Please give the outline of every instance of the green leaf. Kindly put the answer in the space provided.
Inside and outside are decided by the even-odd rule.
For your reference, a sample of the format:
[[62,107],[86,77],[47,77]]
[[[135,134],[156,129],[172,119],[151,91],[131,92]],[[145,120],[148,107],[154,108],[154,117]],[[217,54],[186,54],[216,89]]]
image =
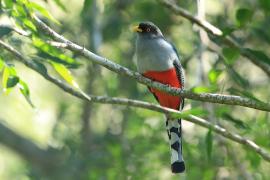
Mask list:
[[9,91],[7,90],[13,87],[16,86],[19,81],[19,77],[17,76],[15,68],[11,66],[7,65],[6,65],[4,69],[2,80],[2,84],[4,91]]
[[210,86],[198,86],[191,89],[193,91],[191,92],[198,93],[205,93],[216,92],[218,90],[218,86],[216,85],[212,85]]
[[270,34],[268,30],[269,29],[262,28],[260,27],[264,27],[266,23],[264,24],[262,24],[258,27],[254,27],[252,30],[252,31],[254,34],[254,36],[260,38],[260,40],[267,42],[269,45],[270,43]]
[[185,115],[189,115],[204,116],[208,114],[208,113],[205,109],[201,108],[192,108],[192,109],[184,111],[182,111],[182,114]]
[[270,1],[268,0],[259,0],[260,4],[260,5],[264,10],[267,14],[268,13],[270,12]]
[[47,74],[47,69],[45,65],[41,63],[37,60],[34,59],[33,62],[40,73],[45,74]]
[[234,118],[233,116],[228,113],[223,113],[222,116],[223,119],[231,122],[235,124],[234,125],[238,128],[245,129],[249,129],[249,128],[248,124],[243,121],[239,119]]
[[206,135],[205,141],[206,145],[206,149],[208,160],[210,160],[212,156],[213,139],[212,131],[213,130],[209,129],[207,134]]
[[0,56],[0,72],[3,70],[4,66],[4,62],[2,58]]
[[30,4],[28,6],[38,11],[45,17],[59,25],[60,25],[60,22],[53,17],[45,8],[38,4],[33,2],[30,2]]
[[240,52],[238,50],[234,48],[230,48],[226,47],[227,48],[223,48],[222,51],[224,57],[226,62],[231,65],[232,64],[239,58],[240,54]]
[[3,25],[0,25],[0,38],[6,35],[7,35],[13,31],[13,29],[11,27]]
[[[5,8],[10,9],[13,7],[13,1],[9,0],[3,0],[4,6]],[[0,2],[1,4],[1,0]]]
[[219,118],[221,118],[222,117],[224,113],[230,113],[231,111],[231,109],[227,106],[223,105],[219,105],[221,106],[217,106],[215,109],[215,113],[214,111],[216,117]]
[[22,20],[22,18],[26,18],[27,17],[27,13],[21,3],[18,2],[18,3],[13,4],[15,5],[13,9],[12,14],[13,15],[16,17],[20,17]]
[[253,11],[249,9],[245,8],[241,8],[237,10],[236,15],[236,19],[238,23],[239,26],[241,27],[245,25],[249,22],[251,21],[253,15]]
[[201,108],[194,108],[189,110],[183,111],[182,110],[181,114],[175,113],[171,114],[171,117],[174,119],[185,118],[190,115],[203,116],[207,115],[208,113],[207,111]]
[[254,57],[255,55],[256,60],[266,63],[270,65],[270,59],[264,52],[257,50],[255,50],[247,48],[245,50],[252,54]]
[[260,156],[256,153],[250,150],[248,150],[246,154],[246,160],[247,158],[250,162],[250,164],[254,169],[258,168],[261,162],[261,157],[258,157]]
[[32,22],[29,20],[25,18],[22,20],[22,21],[24,25],[30,29],[32,31],[37,32],[37,29],[33,22]]
[[10,75],[17,76],[17,73],[14,67],[14,65],[10,64],[6,66],[8,68]]
[[232,32],[236,30],[236,28],[234,27],[224,27],[226,28],[222,29],[223,34],[221,35],[224,37],[231,34]]
[[82,14],[87,14],[88,11],[91,6],[92,2],[92,0],[84,0],[83,11],[82,9]]
[[58,74],[64,79],[71,85],[76,88],[79,89],[79,86],[78,85],[71,74],[71,73],[64,65],[52,62],[51,63],[52,65]]
[[227,70],[230,75],[235,82],[240,86],[244,88],[250,87],[248,86],[250,85],[248,80],[241,76],[231,65],[227,65]]
[[254,96],[251,92],[244,90],[240,90],[236,88],[232,87],[228,88],[227,91],[228,91],[232,94],[238,95],[240,96],[244,96],[248,98],[252,99],[258,102],[261,102],[259,99]]
[[39,57],[53,61],[57,63],[60,63],[68,67],[69,68],[76,68],[80,66],[80,63],[79,63],[74,59],[64,54],[58,49],[48,44],[41,39],[40,39],[37,37],[33,36],[32,39],[33,44],[36,48],[38,50],[37,55]]
[[19,81],[19,77],[15,76],[11,76],[13,75],[9,76],[6,84],[6,88],[11,88],[15,86],[16,86]]
[[8,78],[10,74],[8,68],[9,67],[5,67],[3,73],[2,80],[2,84],[4,91],[7,89],[7,84]]
[[21,93],[25,98],[27,102],[28,102],[30,106],[34,108],[34,104],[32,102],[30,98],[30,91],[28,86],[24,81],[20,80],[19,83],[19,88]]
[[61,54],[51,55],[55,53],[48,53],[43,51],[39,51],[37,54],[37,56],[42,57],[42,58],[50,60],[56,63],[62,64],[70,68],[77,68],[79,65],[79,63],[75,62],[76,61],[71,58],[70,58],[67,56]]
[[208,78],[210,82],[210,83],[214,84],[217,83],[217,80],[220,75],[221,75],[222,71],[220,70],[215,69],[211,69],[208,73]]

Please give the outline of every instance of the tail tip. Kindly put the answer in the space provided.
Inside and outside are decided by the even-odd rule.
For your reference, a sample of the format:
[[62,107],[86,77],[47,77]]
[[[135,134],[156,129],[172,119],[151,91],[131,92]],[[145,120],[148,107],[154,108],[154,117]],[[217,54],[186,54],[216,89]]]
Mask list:
[[185,164],[182,160],[182,162],[174,162],[171,166],[172,172],[175,173],[183,173],[185,170]]

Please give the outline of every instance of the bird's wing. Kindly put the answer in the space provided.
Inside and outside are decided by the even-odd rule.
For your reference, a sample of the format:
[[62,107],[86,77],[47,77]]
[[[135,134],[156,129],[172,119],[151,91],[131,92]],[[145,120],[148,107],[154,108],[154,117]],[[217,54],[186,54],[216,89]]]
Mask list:
[[172,47],[175,52],[176,53],[179,60],[180,60],[180,56],[177,49],[176,48],[174,44],[167,41]]
[[[184,74],[183,69],[180,62],[180,57],[178,52],[175,46],[173,46],[175,45],[169,42],[171,45],[173,49],[177,55],[178,59],[174,60],[173,64],[175,69],[176,69],[177,77],[181,85],[181,87],[179,88],[184,89]],[[182,100],[180,110],[182,110],[184,106],[184,98],[181,98],[181,102]]]
[[[184,75],[182,67],[179,61],[177,60],[176,59],[173,63],[174,66],[176,70],[177,76],[178,79],[181,85],[180,89],[181,88],[183,91],[184,87]],[[181,107],[178,109],[182,110],[184,106],[184,98],[181,98]]]

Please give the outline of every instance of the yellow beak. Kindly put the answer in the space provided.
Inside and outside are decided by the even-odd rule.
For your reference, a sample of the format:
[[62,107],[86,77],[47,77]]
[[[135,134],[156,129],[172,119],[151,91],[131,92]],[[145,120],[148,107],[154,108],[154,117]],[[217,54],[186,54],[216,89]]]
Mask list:
[[134,26],[133,29],[134,32],[142,32],[142,29],[139,28],[139,26]]

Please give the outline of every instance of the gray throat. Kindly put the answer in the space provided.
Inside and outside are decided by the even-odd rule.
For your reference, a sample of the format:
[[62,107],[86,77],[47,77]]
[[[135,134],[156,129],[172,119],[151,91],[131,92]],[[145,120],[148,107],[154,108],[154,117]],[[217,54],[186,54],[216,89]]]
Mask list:
[[178,57],[171,44],[166,41],[163,37],[145,37],[142,35],[138,35],[136,43],[136,52],[137,66],[138,70],[140,73],[144,73],[148,71],[164,71],[170,69],[174,67],[173,62],[178,59]]

